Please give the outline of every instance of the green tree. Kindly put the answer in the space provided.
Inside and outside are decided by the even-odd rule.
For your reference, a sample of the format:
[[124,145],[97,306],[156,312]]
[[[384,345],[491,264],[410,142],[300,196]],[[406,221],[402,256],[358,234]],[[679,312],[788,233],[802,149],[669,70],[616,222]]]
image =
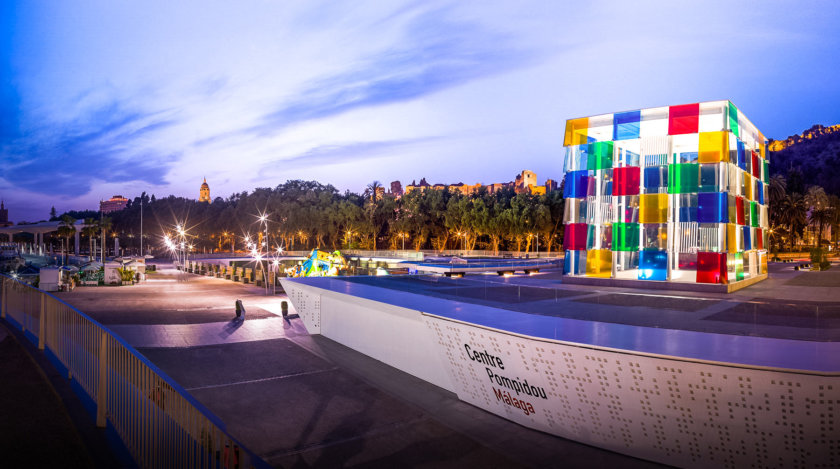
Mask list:
[[780,223],[786,227],[790,245],[790,252],[794,251],[796,238],[801,235],[803,230],[807,225],[807,209],[805,201],[802,195],[798,193],[792,193],[785,196],[781,204],[781,208]]

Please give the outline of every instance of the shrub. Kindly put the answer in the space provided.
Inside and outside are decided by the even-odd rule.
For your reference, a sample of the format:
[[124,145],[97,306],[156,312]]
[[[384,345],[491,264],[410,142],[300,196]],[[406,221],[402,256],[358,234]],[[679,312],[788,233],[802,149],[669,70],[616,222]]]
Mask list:
[[822,271],[827,270],[831,267],[831,263],[827,260],[824,260],[819,264],[821,272]]
[[815,265],[819,265],[826,260],[826,254],[824,250],[820,247],[810,248],[810,255],[811,263]]

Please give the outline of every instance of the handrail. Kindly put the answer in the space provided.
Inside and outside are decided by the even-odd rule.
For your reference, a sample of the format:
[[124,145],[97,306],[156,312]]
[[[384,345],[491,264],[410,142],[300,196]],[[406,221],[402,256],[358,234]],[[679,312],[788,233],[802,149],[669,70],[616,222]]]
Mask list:
[[81,311],[50,294],[0,273],[0,316],[37,339],[39,350],[49,351],[60,364],[69,379],[74,379],[85,396],[95,404],[97,426],[112,428],[139,467],[258,468],[271,467],[228,433],[223,422],[172,379],[120,337]]

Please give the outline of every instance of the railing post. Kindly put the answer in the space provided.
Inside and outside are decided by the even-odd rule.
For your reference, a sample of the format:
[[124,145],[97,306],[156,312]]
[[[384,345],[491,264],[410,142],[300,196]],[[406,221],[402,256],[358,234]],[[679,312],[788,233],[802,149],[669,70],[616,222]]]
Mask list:
[[104,428],[107,424],[107,352],[107,333],[102,330],[99,357],[99,379],[96,399],[97,407],[97,412],[96,423],[97,427]]
[[45,346],[45,330],[46,316],[45,299],[45,295],[43,292],[39,294],[40,298],[40,309],[39,322],[38,345],[38,350],[44,350]]
[[7,283],[5,278],[0,278],[0,284],[2,284],[2,295],[0,303],[0,318],[6,319],[7,299]]

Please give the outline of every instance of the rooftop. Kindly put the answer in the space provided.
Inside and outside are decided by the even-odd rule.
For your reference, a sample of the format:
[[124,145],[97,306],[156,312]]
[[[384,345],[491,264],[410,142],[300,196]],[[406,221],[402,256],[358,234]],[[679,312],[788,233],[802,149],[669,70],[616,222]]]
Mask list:
[[840,297],[836,290],[840,283],[840,272],[795,272],[790,264],[770,264],[771,279],[733,294],[663,293],[659,291],[563,284],[561,274],[556,270],[530,276],[499,277],[494,274],[469,276],[460,279],[435,276],[356,277],[300,279],[295,280],[316,287],[421,311],[428,314],[531,337],[644,353],[742,365],[834,373],[840,371]]

